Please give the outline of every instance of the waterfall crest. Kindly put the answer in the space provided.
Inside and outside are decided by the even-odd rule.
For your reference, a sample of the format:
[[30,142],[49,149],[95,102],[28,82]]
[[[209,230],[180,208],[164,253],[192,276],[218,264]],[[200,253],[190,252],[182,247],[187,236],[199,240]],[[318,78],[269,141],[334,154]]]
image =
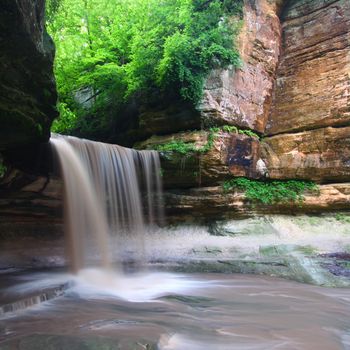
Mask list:
[[[138,151],[115,145],[91,141],[68,136],[52,135],[51,142],[60,167],[64,182],[65,222],[68,239],[68,249],[73,270],[77,271],[89,265],[93,259],[96,267],[110,268],[112,263],[112,252],[119,247],[112,247],[111,236],[133,235],[138,246],[134,248],[140,258],[143,253],[143,235],[145,231],[145,224],[151,225],[155,224],[155,218],[163,219],[162,190],[159,155],[156,151]],[[143,187],[147,195],[145,205],[142,204],[141,189]]]

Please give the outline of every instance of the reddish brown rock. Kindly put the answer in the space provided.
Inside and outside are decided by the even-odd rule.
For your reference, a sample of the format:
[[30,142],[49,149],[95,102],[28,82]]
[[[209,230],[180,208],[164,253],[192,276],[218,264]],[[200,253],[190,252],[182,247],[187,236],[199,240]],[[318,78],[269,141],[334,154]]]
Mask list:
[[62,180],[55,178],[48,178],[40,176],[30,175],[13,169],[4,180],[0,183],[0,233],[8,234],[15,233],[19,231],[25,234],[26,232],[47,233],[59,230],[62,234],[61,226],[62,222],[62,195],[63,189]]
[[238,47],[241,55],[242,65],[241,69],[213,70],[207,80],[204,98],[200,107],[204,121],[210,125],[217,124],[229,124],[249,128],[259,132],[264,131],[270,106],[274,79],[279,56],[281,32],[279,19],[277,13],[280,9],[283,1],[274,1],[263,0],[259,1],[246,1],[244,7],[244,24],[239,39]]
[[152,149],[157,148],[157,145],[163,145],[174,141],[184,143],[193,144],[198,151],[207,145],[209,134],[212,133],[213,139],[213,145],[205,152],[188,152],[184,154],[174,151],[161,152],[161,163],[163,174],[164,185],[168,188],[205,186],[217,184],[229,178],[233,175],[238,176],[257,177],[261,176],[256,169],[259,153],[259,142],[255,137],[251,137],[243,134],[223,132],[194,131],[164,136],[155,136],[142,143],[138,144],[138,148],[145,149]]
[[230,173],[235,176],[240,176],[252,178],[262,177],[264,174],[262,168],[262,173],[257,170],[257,163],[259,159],[260,153],[260,144],[258,139],[244,135],[237,134],[233,134],[230,139],[227,149],[227,161]]
[[284,10],[282,23],[283,29],[282,53],[278,70],[272,110],[266,130],[268,134],[273,134],[319,128],[327,126],[342,126],[350,124],[350,19],[350,2],[346,0],[302,0],[300,1],[290,1],[288,6]]
[[283,134],[270,137],[265,139],[261,146],[262,150],[262,157],[266,164],[270,178],[277,179],[308,179],[320,182],[334,182],[349,181],[350,177],[350,127],[338,128],[333,128],[329,127],[320,129],[291,134]]
[[310,192],[304,193],[304,200],[302,204],[298,202],[292,202],[269,205],[264,205],[257,203],[253,204],[246,199],[243,192],[239,191],[232,191],[225,193],[221,187],[210,187],[185,190],[179,190],[167,191],[165,194],[166,210],[169,222],[188,221],[205,221],[236,218],[242,218],[260,214],[316,214],[341,210],[349,210],[350,200],[350,183],[322,185],[319,188],[319,193]]

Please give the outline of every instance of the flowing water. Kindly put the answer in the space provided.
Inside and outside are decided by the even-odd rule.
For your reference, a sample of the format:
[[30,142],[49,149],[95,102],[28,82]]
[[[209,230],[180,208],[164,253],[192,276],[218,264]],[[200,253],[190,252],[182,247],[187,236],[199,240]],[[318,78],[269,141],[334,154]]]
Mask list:
[[[0,270],[0,349],[43,350],[91,350],[95,349],[108,350],[224,350],[228,349],[251,350],[259,349],[312,350],[350,349],[350,289],[330,289],[306,285],[274,278],[203,273],[199,274],[180,274],[137,270],[127,274],[121,272],[120,260],[142,261],[144,257],[157,261],[160,257],[191,257],[191,253],[219,254],[231,256],[237,242],[237,232],[233,232],[235,237],[213,237],[207,232],[172,232],[168,234],[156,229],[156,223],[163,220],[161,194],[160,169],[158,153],[150,151],[137,151],[116,146],[69,137],[53,136],[52,143],[58,158],[65,184],[65,208],[68,251],[74,274],[51,269],[47,271]],[[243,246],[261,244],[256,241],[252,242],[241,232],[238,238]],[[279,228],[269,224],[270,234],[268,244],[275,243],[275,232]],[[144,243],[145,225],[150,228],[147,238],[148,244]]]
[[116,237],[122,239],[123,235],[135,237],[135,245],[134,250],[136,254],[133,259],[142,260],[145,226],[140,187],[144,185],[147,195],[147,223],[152,225],[156,217],[162,221],[160,166],[158,153],[154,151],[137,151],[119,146],[70,137],[55,135],[50,139],[60,164],[65,188],[65,216],[68,246],[72,268],[76,272],[89,265],[111,268],[112,256],[119,250],[118,240],[111,241],[109,237]]
[[76,276],[48,273],[18,274],[12,286],[7,286],[6,293],[27,293],[36,288],[47,288],[52,284],[70,280],[73,284],[63,296],[0,319],[0,349],[43,350],[56,349],[111,349],[134,350],[150,349],[167,350],[251,350],[255,349],[316,350],[333,350],[350,349],[350,289],[330,289],[301,284],[278,279],[254,276],[213,274],[197,274],[149,273],[117,277],[106,271],[87,269]]

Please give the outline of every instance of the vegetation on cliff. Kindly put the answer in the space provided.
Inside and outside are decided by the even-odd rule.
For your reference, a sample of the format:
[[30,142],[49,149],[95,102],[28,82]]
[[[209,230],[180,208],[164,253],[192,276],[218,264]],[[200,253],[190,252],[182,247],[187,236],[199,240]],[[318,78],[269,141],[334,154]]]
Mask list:
[[195,142],[185,142],[181,140],[173,140],[167,143],[160,144],[153,146],[153,149],[163,152],[174,152],[179,153],[183,155],[187,155],[193,153],[205,153],[209,151],[213,147],[215,139],[218,137],[218,133],[223,132],[232,133],[236,133],[260,139],[259,135],[250,130],[241,129],[235,126],[225,125],[221,127],[214,127],[210,128],[207,132],[207,142],[201,147],[196,146]]
[[240,21],[232,19],[242,16],[242,0],[142,0],[49,0],[47,7],[47,27],[56,44],[57,51],[55,69],[60,101],[59,107],[60,119],[55,122],[53,128],[55,132],[69,133],[76,128],[88,134],[109,129],[118,122],[118,116],[126,105],[134,102],[158,100],[164,98],[181,99],[195,104],[201,99],[205,77],[212,68],[239,64],[238,52],[234,47],[234,36],[238,30]]
[[6,174],[7,168],[3,162],[3,160],[1,154],[0,155],[0,179]]
[[254,203],[261,203],[269,205],[286,202],[297,202],[301,203],[304,199],[303,195],[305,191],[309,191],[318,192],[318,187],[314,182],[297,180],[280,181],[276,180],[272,181],[263,181],[253,180],[241,177],[234,178],[223,183],[223,188],[225,192],[235,189],[240,189],[244,191],[246,198]]

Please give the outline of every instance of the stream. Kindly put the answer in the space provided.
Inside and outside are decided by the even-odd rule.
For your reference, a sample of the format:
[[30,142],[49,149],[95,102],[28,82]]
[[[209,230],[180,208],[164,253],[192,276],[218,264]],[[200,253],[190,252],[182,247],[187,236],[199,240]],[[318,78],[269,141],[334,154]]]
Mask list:
[[[58,270],[42,271],[25,271],[2,273],[0,279],[3,287],[0,294],[1,304],[14,302],[7,298],[18,299],[35,295],[36,291],[50,290],[52,299],[45,301],[46,298],[32,298],[13,312],[3,313],[0,319],[0,349],[42,350],[57,349],[121,349],[129,350],[148,349],[171,350],[221,350],[286,349],[321,350],[350,349],[350,290],[312,286],[270,277],[202,273],[198,274],[181,274],[158,272],[137,273],[120,276],[114,272],[97,269],[84,269],[76,276]],[[51,293],[56,285],[56,296]]]

